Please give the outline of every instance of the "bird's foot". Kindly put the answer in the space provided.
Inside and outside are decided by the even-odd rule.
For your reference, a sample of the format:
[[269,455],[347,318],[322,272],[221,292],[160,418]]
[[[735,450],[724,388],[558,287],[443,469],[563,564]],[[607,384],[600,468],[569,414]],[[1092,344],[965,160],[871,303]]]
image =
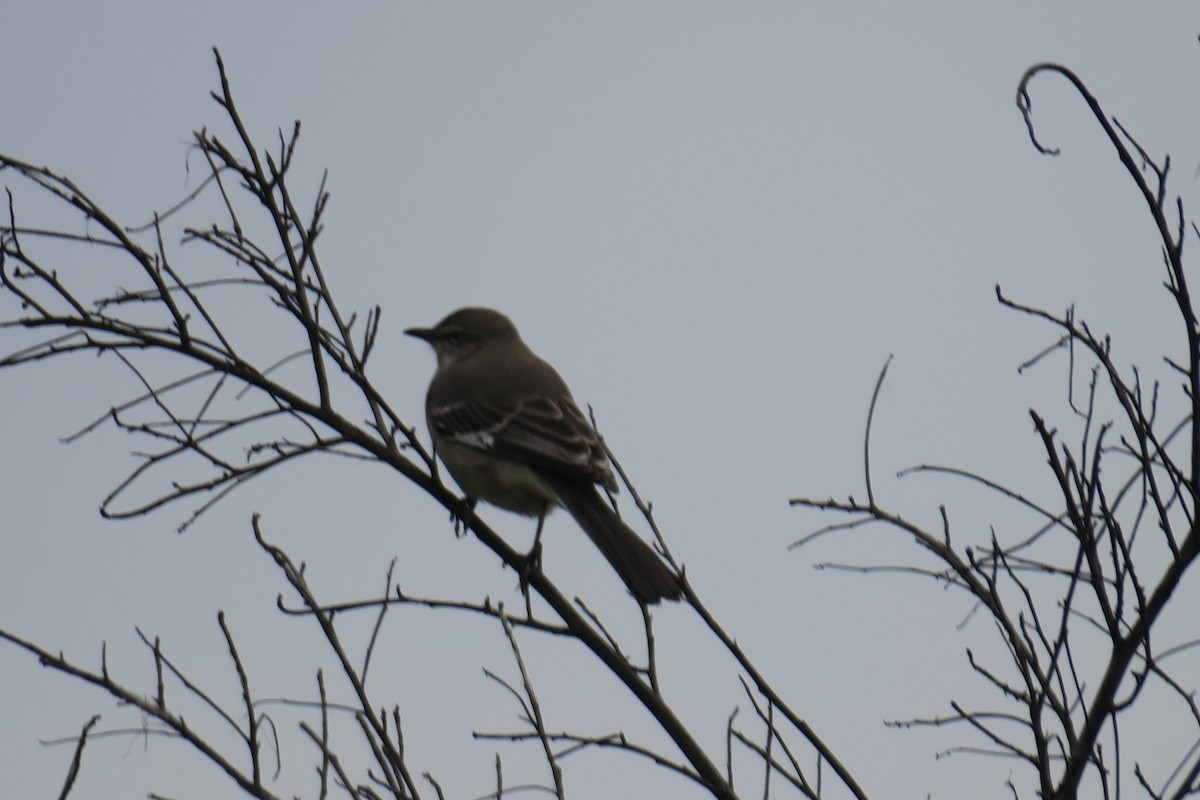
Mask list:
[[[452,513],[451,515],[454,526],[454,533],[457,538],[461,538],[468,533],[468,527],[462,519]],[[478,502],[478,498],[464,497],[463,502],[470,510],[474,510]]]
[[517,568],[521,592],[525,596],[528,604],[529,594],[529,582],[530,576],[541,571],[542,559],[542,549],[540,541],[536,541],[528,553],[521,557]]

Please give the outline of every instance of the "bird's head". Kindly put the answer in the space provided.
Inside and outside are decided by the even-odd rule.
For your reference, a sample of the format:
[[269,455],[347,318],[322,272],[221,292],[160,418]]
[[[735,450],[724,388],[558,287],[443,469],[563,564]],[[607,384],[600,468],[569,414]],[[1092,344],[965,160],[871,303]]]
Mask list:
[[440,365],[455,362],[477,351],[486,344],[496,341],[520,338],[517,329],[508,317],[493,309],[482,307],[465,307],[452,312],[432,328],[408,328],[406,334],[423,340],[432,345]]

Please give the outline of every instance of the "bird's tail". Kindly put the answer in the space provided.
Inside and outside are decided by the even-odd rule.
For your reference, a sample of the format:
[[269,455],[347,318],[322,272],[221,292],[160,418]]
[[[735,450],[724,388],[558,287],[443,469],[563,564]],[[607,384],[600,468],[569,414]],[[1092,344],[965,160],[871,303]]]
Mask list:
[[681,599],[682,591],[678,577],[649,545],[619,519],[593,486],[552,478],[548,478],[559,500],[617,572],[633,595],[642,602],[654,604],[663,599],[676,600]]

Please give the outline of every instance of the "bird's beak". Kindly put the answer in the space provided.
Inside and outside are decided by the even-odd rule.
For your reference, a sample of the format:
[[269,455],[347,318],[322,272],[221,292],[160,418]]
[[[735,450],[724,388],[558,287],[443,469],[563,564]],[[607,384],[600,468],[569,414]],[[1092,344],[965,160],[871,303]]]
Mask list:
[[405,334],[424,340],[428,342],[432,340],[433,333],[432,329],[422,328],[409,328],[404,331]]

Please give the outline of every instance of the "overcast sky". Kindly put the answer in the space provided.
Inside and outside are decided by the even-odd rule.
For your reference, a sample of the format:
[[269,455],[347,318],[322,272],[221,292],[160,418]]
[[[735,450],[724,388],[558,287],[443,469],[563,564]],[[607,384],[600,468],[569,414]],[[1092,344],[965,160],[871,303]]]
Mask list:
[[[1081,101],[1056,77],[1032,83],[1038,133],[1064,153],[1055,160],[1035,152],[1013,100],[1023,70],[1044,59],[1068,64],[1153,155],[1173,154],[1175,192],[1196,199],[1200,10],[1192,3],[1065,2],[845,4],[811,2],[401,3],[63,3],[5,3],[0,24],[0,151],[62,171],[128,224],[142,224],[195,188],[204,166],[187,147],[193,129],[230,130],[208,92],[218,86],[211,47],[219,46],[249,130],[264,147],[296,118],[304,121],[293,188],[311,198],[326,167],[332,194],[321,256],[344,310],[384,306],[374,377],[396,409],[418,424],[433,356],[401,331],[471,303],[509,313],[533,348],[558,366],[633,476],[700,594],[766,673],[878,797],[1008,796],[1003,780],[1029,777],[1007,761],[935,757],[956,735],[885,730],[883,720],[945,712],[950,700],[983,695],[962,653],[992,637],[983,621],[955,629],[971,609],[964,599],[914,580],[813,571],[814,562],[886,560],[907,552],[894,535],[855,533],[790,553],[786,545],[828,520],[788,507],[789,497],[862,494],[861,435],[872,387],[884,360],[895,355],[878,411],[874,457],[880,498],[926,522],[946,500],[975,536],[1016,524],[958,485],[892,477],[907,464],[938,461],[986,471],[1041,498],[1054,498],[1026,409],[1038,405],[1065,425],[1062,360],[1019,377],[1016,367],[1054,339],[1053,331],[998,307],[993,288],[1056,311],[1069,305],[1118,339],[1118,360],[1166,377],[1158,355],[1176,345],[1154,232],[1141,201]],[[471,540],[455,541],[442,510],[390,471],[326,458],[250,483],[181,537],[172,532],[189,509],[179,506],[134,522],[101,521],[96,507],[134,462],[129,438],[104,430],[69,447],[58,440],[138,391],[117,364],[83,358],[0,373],[0,626],[96,667],[106,640],[109,668],[150,692],[153,669],[133,630],[137,625],[235,707],[239,697],[214,615],[224,608],[264,694],[312,697],[316,667],[330,664],[305,622],[280,619],[273,604],[284,583],[251,539],[249,513],[260,510],[268,534],[304,562],[329,602],[379,593],[393,555],[399,581],[419,593],[517,598],[512,576]],[[405,712],[414,768],[433,772],[453,797],[480,797],[491,787],[495,743],[474,742],[471,730],[514,730],[518,710],[481,669],[513,674],[501,632],[485,621],[406,611],[388,618],[373,676],[376,693]],[[72,735],[94,711],[109,729],[139,724],[98,692],[43,669],[14,647],[0,648],[0,794],[55,797],[72,751],[37,742]],[[122,735],[91,744],[74,798],[220,796],[229,781],[171,742]],[[638,732],[661,745],[642,712],[577,646],[525,637],[554,728]],[[657,612],[663,683],[707,745],[721,752],[724,721],[741,698],[733,672],[684,608]],[[637,611],[564,514],[547,529],[546,565],[636,641]],[[567,786],[573,798],[698,796],[690,785],[609,754],[570,758]],[[289,746],[280,794],[314,795],[313,752],[295,734],[295,716],[279,711]],[[543,779],[533,747],[500,745],[513,781]],[[513,541],[528,542],[530,522],[492,509],[486,518]],[[18,214],[35,226],[44,203],[15,185]],[[260,347],[282,356],[290,345],[264,323]]]

